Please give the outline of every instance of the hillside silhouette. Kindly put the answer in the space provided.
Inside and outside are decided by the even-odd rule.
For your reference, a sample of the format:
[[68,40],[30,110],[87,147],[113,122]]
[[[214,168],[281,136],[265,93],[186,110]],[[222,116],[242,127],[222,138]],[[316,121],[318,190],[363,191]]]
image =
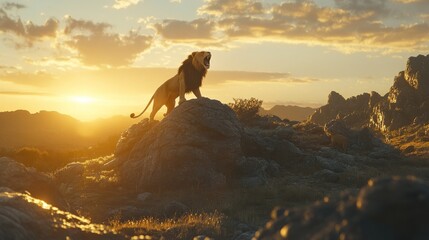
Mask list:
[[276,105],[271,108],[266,110],[262,108],[258,111],[261,116],[268,115],[274,115],[279,117],[282,119],[288,119],[294,121],[304,121],[311,115],[316,111],[316,108],[304,107],[288,105],[287,106],[283,105]]
[[43,111],[31,114],[30,112],[23,110],[18,110],[11,112],[0,112],[0,146],[4,148],[34,147],[46,149],[68,150],[89,147],[98,143],[105,141],[110,137],[114,136],[118,137],[132,122],[130,119],[124,116],[117,116],[105,119],[100,119],[89,122],[82,122],[72,117],[57,112]]

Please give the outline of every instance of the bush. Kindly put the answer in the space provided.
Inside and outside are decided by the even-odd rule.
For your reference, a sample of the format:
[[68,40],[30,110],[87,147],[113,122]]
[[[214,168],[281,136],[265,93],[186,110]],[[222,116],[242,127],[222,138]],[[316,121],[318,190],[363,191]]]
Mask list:
[[230,103],[228,104],[231,108],[237,115],[238,119],[243,122],[248,122],[254,119],[258,116],[257,114],[262,105],[263,101],[252,97],[253,98],[247,99],[235,99],[234,97],[234,103]]
[[14,153],[13,158],[19,162],[23,163],[24,165],[37,168],[37,169],[46,167],[44,163],[44,162],[48,157],[48,153],[45,151],[40,150],[36,148],[30,147],[24,147],[19,149]]

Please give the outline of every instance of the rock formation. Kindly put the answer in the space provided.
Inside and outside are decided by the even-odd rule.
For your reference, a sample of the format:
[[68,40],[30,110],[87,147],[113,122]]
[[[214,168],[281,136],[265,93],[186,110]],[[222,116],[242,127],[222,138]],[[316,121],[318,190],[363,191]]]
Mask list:
[[333,90],[328,97],[328,104],[317,109],[315,113],[309,117],[309,121],[316,123],[323,126],[325,124],[334,119],[343,119],[348,126],[355,127],[359,127],[365,125],[368,121],[371,112],[369,107],[370,103],[374,104],[378,103],[374,101],[376,101],[378,94],[374,92],[370,94],[366,93],[345,100],[343,96]]
[[343,194],[338,201],[332,201],[326,197],[323,202],[318,202],[306,208],[286,210],[281,208],[274,209],[272,213],[272,220],[267,223],[265,227],[255,234],[255,239],[261,240],[266,239],[364,239],[372,240],[381,239],[426,239],[429,235],[428,220],[429,208],[429,186],[422,181],[410,177],[406,178],[394,177],[370,181],[366,187],[362,188],[356,198],[353,193]]
[[406,70],[401,72],[395,77],[394,82],[388,93],[382,97],[377,92],[366,93],[345,100],[341,95],[335,92],[331,92],[328,99],[328,104],[318,109],[314,114],[309,117],[309,121],[323,125],[336,118],[341,118],[349,127],[358,127],[369,126],[374,128],[383,132],[394,130],[413,123],[425,123],[429,121],[429,55],[426,56],[420,55],[416,57],[410,57],[406,65]]
[[15,192],[12,190],[1,186],[0,191],[0,239],[12,239],[21,240],[28,239],[32,240],[41,239],[128,239],[123,236],[115,233],[114,231],[103,225],[99,224],[92,224],[88,219],[74,215],[68,212],[62,211],[55,207],[39,199],[34,198],[27,194]]
[[[118,145],[116,155],[120,164],[120,180],[122,184],[144,191],[155,189],[167,189],[192,187],[212,187],[221,186],[226,183],[228,177],[232,172],[237,160],[241,157],[241,140],[242,128],[233,111],[227,106],[218,101],[202,98],[187,101],[176,108],[165,118],[157,124],[150,123],[143,121],[132,127],[124,134]],[[129,153],[126,149],[130,149]]]
[[63,208],[67,208],[67,204],[56,187],[54,182],[48,175],[38,172],[32,168],[28,168],[12,159],[5,157],[0,157],[0,187],[6,187],[18,192],[27,192],[36,197],[44,200],[49,203],[57,206]]

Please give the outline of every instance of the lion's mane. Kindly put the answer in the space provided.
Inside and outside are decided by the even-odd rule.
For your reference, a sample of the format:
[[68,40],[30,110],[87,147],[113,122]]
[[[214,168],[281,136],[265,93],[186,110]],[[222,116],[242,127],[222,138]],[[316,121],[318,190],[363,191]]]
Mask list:
[[202,78],[206,76],[207,70],[203,67],[198,68],[200,69],[194,68],[196,67],[192,64],[193,59],[192,55],[189,55],[187,59],[183,61],[181,66],[179,67],[178,71],[179,75],[183,70],[185,82],[186,89],[185,87],[185,92],[187,93],[192,91],[202,86]]

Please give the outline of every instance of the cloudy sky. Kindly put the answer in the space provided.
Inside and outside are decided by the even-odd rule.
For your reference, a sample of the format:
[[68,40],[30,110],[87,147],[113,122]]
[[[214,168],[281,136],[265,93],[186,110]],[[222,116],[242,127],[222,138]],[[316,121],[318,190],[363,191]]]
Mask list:
[[303,106],[319,106],[325,104],[330,91],[334,90],[347,97],[374,90],[383,95],[387,92],[396,74],[404,68],[408,57],[420,54],[429,55],[429,1],[425,0],[91,0],[12,0],[0,2],[0,111],[26,109],[32,112],[43,110],[59,111],[83,120],[141,111],[157,87],[164,81],[175,74],[179,65],[193,51],[207,50],[213,54],[211,68],[201,90],[203,95],[227,103],[234,98],[260,98],[267,108],[277,104],[291,104]]

